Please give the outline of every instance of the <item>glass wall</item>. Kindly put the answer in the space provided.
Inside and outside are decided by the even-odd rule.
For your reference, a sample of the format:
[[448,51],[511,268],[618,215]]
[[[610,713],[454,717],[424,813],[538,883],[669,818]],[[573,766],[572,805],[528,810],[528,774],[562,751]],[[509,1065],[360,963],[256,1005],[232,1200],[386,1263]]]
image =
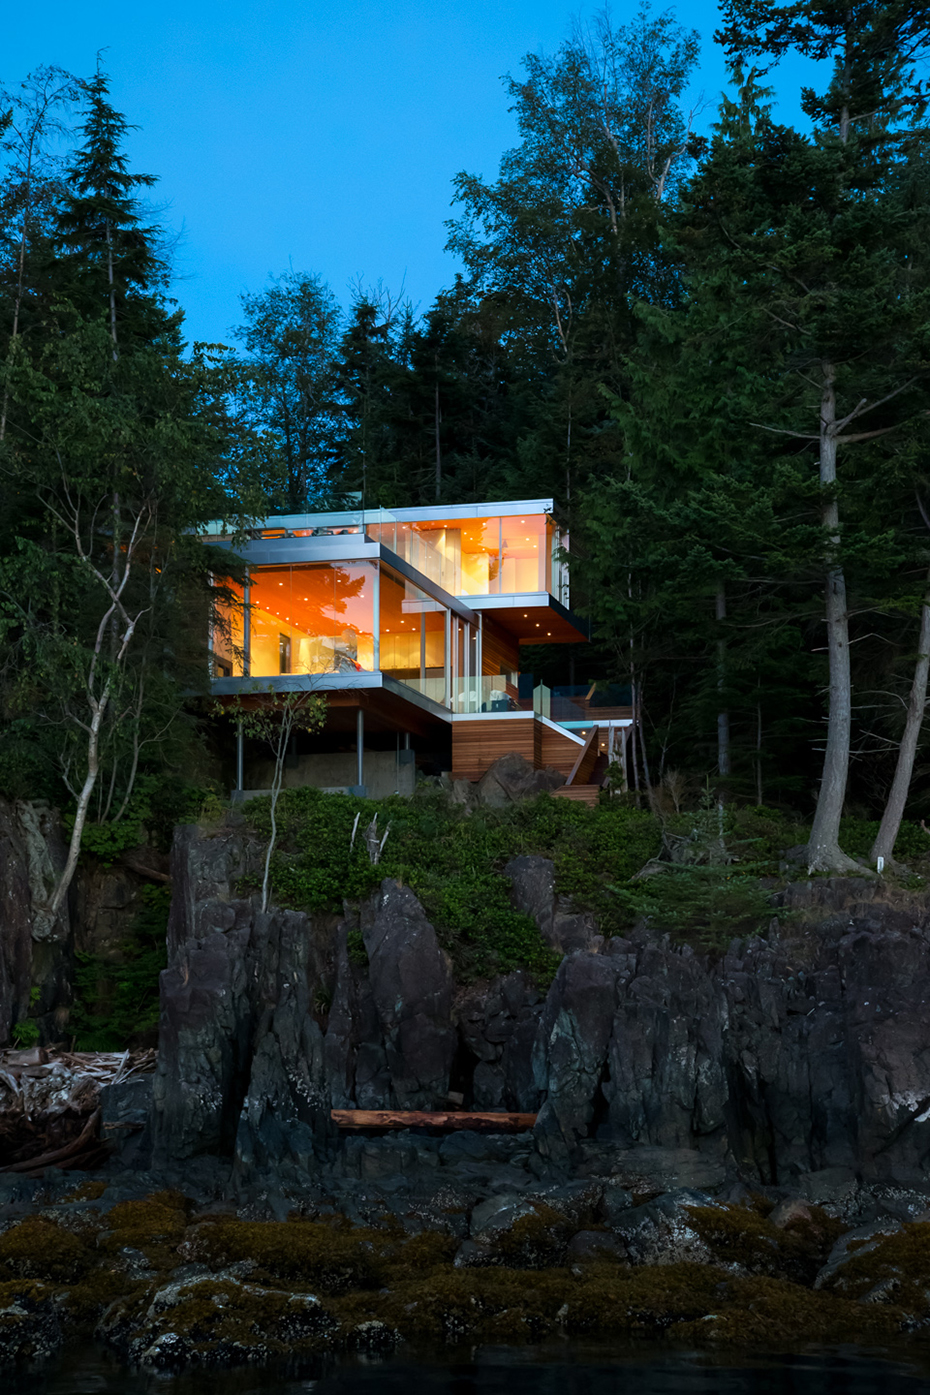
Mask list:
[[244,676],[244,595],[242,587],[231,581],[224,580],[217,583],[227,594],[231,603],[222,602],[217,605],[217,618],[212,628],[212,676],[216,678]]
[[[229,589],[242,604],[229,610],[213,632],[214,676],[250,676],[258,679],[283,675],[371,672],[379,670],[456,712],[505,711],[515,706],[515,674],[482,675],[482,640],[480,627],[460,617],[389,567],[369,562],[314,563],[252,568],[246,592],[230,584]],[[243,634],[243,605],[249,621]]]
[[558,546],[558,530],[551,519],[542,514],[510,517],[481,517],[453,520],[401,521],[368,525],[368,533],[453,595],[486,595],[550,591],[552,583],[552,553]]
[[316,563],[254,569],[250,577],[250,674],[255,677],[290,674],[371,671],[375,668],[375,629],[374,600],[376,575],[374,564],[363,562],[335,564]]
[[447,644],[448,612],[444,606],[388,567],[382,565],[380,576],[380,664],[382,672],[409,685],[433,700],[444,705],[448,702],[447,681]]

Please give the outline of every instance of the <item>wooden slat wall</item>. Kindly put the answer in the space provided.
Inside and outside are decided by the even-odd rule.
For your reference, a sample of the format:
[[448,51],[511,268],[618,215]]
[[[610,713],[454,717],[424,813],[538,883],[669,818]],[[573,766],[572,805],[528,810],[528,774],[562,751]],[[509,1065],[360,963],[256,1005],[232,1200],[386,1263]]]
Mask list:
[[455,721],[452,728],[452,748],[453,778],[475,780],[479,779],[493,762],[501,756],[515,751],[534,765],[535,728],[537,724],[529,713],[524,717],[495,720]]
[[536,724],[541,734],[541,749],[540,762],[541,766],[551,766],[567,777],[570,773],[582,751],[582,747],[565,734],[553,731],[540,722]]
[[506,633],[485,616],[483,623],[482,650],[482,674],[496,675],[502,672],[517,672],[520,668],[519,643],[514,637]]

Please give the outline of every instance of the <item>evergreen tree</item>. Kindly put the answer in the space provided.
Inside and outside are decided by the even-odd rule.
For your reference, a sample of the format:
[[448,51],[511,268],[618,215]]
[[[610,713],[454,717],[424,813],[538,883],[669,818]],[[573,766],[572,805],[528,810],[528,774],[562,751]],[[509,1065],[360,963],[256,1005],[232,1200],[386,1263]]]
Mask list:
[[105,312],[114,355],[136,343],[149,343],[170,329],[170,317],[161,295],[167,284],[169,272],[157,228],[145,224],[138,194],[156,184],[155,176],[130,172],[122,143],[131,127],[109,102],[109,77],[99,69],[85,88],[87,115],[79,133],[84,137],[66,172],[66,188],[56,214],[56,290],[85,321],[96,320],[101,312]]
[[318,506],[330,486],[337,437],[336,360],[341,313],[331,289],[317,275],[290,271],[276,277],[264,291],[240,296],[245,322],[231,331],[246,353],[236,361],[237,381],[235,396],[244,420],[262,440],[264,448],[264,483],[269,511],[296,513]]
[[499,180],[490,185],[463,172],[456,177],[456,196],[465,211],[450,225],[449,248],[464,260],[473,294],[494,299],[515,361],[536,389],[536,423],[519,453],[521,472],[527,492],[551,492],[570,510],[573,491],[616,464],[617,439],[599,386],[624,391],[624,358],[635,330],[630,304],[638,297],[660,300],[674,294],[674,273],[661,256],[658,239],[659,210],[673,199],[694,147],[679,102],[697,57],[697,35],[682,30],[668,13],[654,17],[645,4],[630,25],[614,27],[605,13],[589,33],[578,28],[551,59],[530,54],[524,61],[526,79],[506,81],[517,116],[522,143],[503,157]]
[[177,325],[162,297],[165,272],[154,229],[144,227],[131,191],[152,181],[131,175],[116,138],[127,126],[106,100],[106,82],[100,73],[89,87],[84,142],[69,166],[77,185],[63,193],[52,234],[67,251],[43,332],[23,337],[10,365],[8,431],[0,449],[0,507],[7,529],[0,561],[0,776],[15,780],[24,739],[45,754],[60,783],[48,793],[69,795],[75,816],[67,863],[41,919],[52,925],[69,887],[87,820],[128,818],[140,774],[172,766],[190,768],[198,747],[186,700],[206,684],[208,629],[217,592],[211,584],[211,554],[195,533],[205,520],[241,511],[224,486],[223,458],[229,435],[221,381],[202,352],[185,361]]

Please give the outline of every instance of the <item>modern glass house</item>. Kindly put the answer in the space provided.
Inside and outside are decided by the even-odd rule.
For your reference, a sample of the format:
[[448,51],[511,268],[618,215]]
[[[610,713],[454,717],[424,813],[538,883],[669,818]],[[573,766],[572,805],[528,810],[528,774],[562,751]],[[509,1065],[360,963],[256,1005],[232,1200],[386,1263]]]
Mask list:
[[[586,642],[587,628],[570,610],[566,538],[556,521],[551,499],[476,505],[280,516],[265,519],[235,551],[247,564],[247,583],[236,589],[212,637],[213,689],[219,699],[245,692],[268,694],[309,689],[327,694],[329,715],[323,741],[302,740],[306,750],[295,752],[292,783],[366,787],[379,794],[411,783],[414,763],[477,780],[497,756],[515,749],[538,766],[553,765],[569,776],[599,727],[583,706],[569,704],[569,719],[553,720],[548,690],[527,691],[519,679],[524,645]],[[342,779],[348,765],[325,757],[343,755],[348,737],[354,737],[354,780]],[[629,711],[612,708],[605,733],[629,727]],[[210,541],[232,548],[233,542],[216,527]],[[241,748],[237,783],[242,789],[245,773]]]

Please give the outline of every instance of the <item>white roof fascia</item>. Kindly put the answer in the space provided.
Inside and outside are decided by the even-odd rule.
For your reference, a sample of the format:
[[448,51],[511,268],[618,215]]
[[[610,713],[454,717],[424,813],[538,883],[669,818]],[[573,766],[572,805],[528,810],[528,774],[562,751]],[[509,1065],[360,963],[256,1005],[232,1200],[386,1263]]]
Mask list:
[[552,514],[555,502],[550,498],[519,501],[501,501],[463,505],[440,505],[394,509],[390,512],[396,520],[409,522],[451,519],[480,519],[486,517],[507,517],[523,514]]

